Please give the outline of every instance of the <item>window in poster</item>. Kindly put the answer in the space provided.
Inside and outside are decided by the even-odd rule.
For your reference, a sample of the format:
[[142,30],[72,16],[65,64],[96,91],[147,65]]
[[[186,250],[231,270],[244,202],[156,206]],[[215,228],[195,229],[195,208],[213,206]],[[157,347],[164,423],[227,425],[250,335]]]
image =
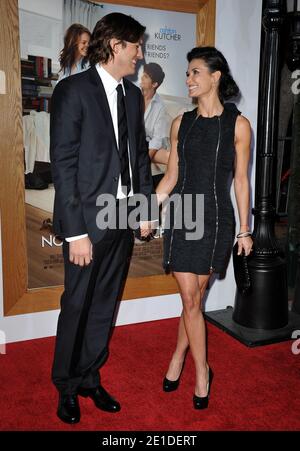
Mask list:
[[49,17],[39,14],[19,9],[20,33],[20,48],[21,58],[27,58],[28,55],[43,56],[52,59],[52,68],[53,72],[57,72],[59,69],[58,56],[61,49],[63,40],[62,25],[62,21],[60,20]]

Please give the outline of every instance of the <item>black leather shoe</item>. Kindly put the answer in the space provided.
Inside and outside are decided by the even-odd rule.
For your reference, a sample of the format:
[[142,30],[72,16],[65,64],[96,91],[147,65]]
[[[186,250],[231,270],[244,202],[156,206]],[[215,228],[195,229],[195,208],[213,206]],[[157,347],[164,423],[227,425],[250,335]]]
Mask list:
[[97,388],[79,388],[77,393],[81,396],[86,397],[90,397],[94,402],[97,408],[101,409],[101,410],[114,413],[120,411],[121,407],[119,402],[114,399],[100,384]]
[[177,380],[173,381],[170,380],[165,377],[163,381],[163,390],[166,392],[170,392],[174,391],[178,388],[180,380],[180,376]]
[[62,421],[66,423],[73,424],[78,423],[80,420],[80,409],[77,395],[60,394],[59,399],[58,407],[57,411],[57,415]]
[[203,397],[200,397],[194,394],[193,399],[193,404],[195,409],[200,410],[206,409],[208,406],[209,401],[209,397],[212,381],[213,377],[213,373],[211,369],[209,367],[209,379],[207,385],[207,396]]

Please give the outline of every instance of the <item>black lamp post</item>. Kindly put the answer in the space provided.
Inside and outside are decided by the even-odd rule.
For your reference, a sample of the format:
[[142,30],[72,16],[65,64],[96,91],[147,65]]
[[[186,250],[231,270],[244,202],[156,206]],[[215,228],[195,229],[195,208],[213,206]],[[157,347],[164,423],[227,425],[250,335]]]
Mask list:
[[[298,254],[297,265],[295,289],[294,300],[292,310],[296,313],[300,314],[300,215],[299,211],[300,207],[300,191],[299,187],[300,171],[300,91],[298,82],[297,86],[293,92],[294,96],[293,132],[291,170],[291,184],[289,196],[288,210],[289,220],[289,243]],[[290,32],[287,56],[287,64],[292,72],[300,70],[300,11],[297,11],[297,6],[295,1],[294,8],[294,12],[289,13],[288,17],[290,25]]]
[[[292,308],[293,312],[300,314],[300,245],[299,241],[300,233],[300,226],[299,222],[300,216],[299,211],[300,205],[296,202],[300,200],[299,186],[300,164],[300,129],[299,125],[300,121],[300,92],[297,96],[297,100],[295,100],[294,104],[293,145],[294,173],[291,178],[291,195],[294,195],[296,201],[290,209],[289,213],[293,221],[293,227],[290,233],[292,243],[295,247],[298,255],[294,297]],[[299,21],[299,32],[300,30],[300,13],[298,17]],[[299,43],[300,44],[300,32],[299,34]],[[300,46],[299,46],[298,50],[300,50]],[[298,55],[300,56],[300,51]]]
[[286,265],[280,254],[280,250],[274,233],[275,213],[275,177],[278,118],[280,43],[280,29],[284,19],[283,0],[267,0],[265,9],[263,13],[263,24],[265,35],[265,41],[262,59],[262,67],[260,83],[257,141],[256,176],[255,205],[253,211],[255,218],[253,237],[255,243],[253,256],[249,263],[252,286],[251,292],[247,295],[237,292],[233,318],[235,322],[247,327],[261,329],[275,329],[283,327],[288,323],[288,303],[287,288]]

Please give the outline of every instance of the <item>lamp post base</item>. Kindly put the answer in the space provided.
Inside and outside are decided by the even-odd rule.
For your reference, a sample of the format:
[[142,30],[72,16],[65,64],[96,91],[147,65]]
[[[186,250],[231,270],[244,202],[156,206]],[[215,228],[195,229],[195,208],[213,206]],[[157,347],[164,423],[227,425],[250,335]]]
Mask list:
[[282,328],[270,330],[249,328],[238,324],[232,319],[233,310],[232,306],[225,309],[203,313],[206,320],[216,326],[242,343],[249,347],[261,346],[293,339],[292,334],[295,330],[300,330],[300,314],[293,312],[289,312],[289,317],[288,324]]

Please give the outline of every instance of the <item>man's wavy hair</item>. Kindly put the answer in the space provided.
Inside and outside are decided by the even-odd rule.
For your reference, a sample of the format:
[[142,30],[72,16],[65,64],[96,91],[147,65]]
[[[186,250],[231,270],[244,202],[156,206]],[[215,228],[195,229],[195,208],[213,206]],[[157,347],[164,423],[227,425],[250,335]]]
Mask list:
[[125,41],[134,43],[139,41],[142,37],[146,28],[132,17],[121,13],[112,13],[105,16],[97,22],[93,31],[88,51],[88,58],[91,65],[94,65],[98,63],[107,63],[114,55],[113,50],[110,45],[110,40],[113,38],[117,39],[125,46]]

